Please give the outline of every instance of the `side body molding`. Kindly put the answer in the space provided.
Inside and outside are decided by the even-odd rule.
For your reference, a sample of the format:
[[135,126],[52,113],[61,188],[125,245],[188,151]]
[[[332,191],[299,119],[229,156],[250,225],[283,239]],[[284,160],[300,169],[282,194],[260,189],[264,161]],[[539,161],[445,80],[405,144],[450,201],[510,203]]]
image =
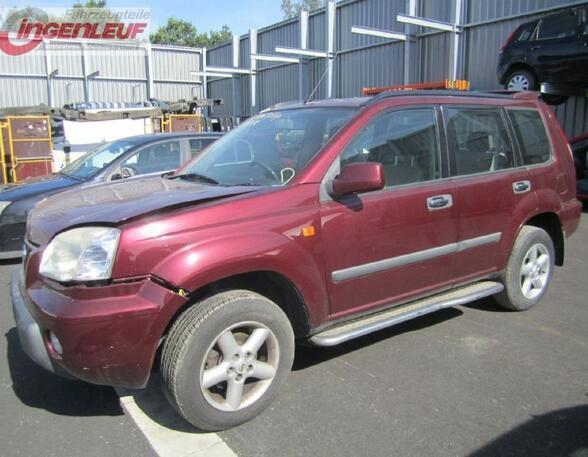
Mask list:
[[390,258],[331,272],[332,281],[336,283],[351,279],[376,273],[390,269],[396,268],[419,262],[428,260],[445,255],[466,250],[487,244],[492,244],[500,242],[502,233],[494,233],[445,245],[425,250]]

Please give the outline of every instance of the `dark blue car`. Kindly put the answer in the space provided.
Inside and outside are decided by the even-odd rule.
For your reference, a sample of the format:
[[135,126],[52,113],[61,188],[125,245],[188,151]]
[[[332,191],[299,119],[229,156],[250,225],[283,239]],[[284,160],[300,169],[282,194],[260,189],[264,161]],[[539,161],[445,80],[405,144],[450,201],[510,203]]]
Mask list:
[[86,186],[121,179],[160,174],[177,169],[222,135],[219,131],[214,133],[177,133],[153,135],[143,135],[121,139],[101,145],[70,164],[52,176],[28,180],[22,184],[10,185],[0,188],[0,259],[9,259],[21,257],[28,212],[43,198],[76,186]]

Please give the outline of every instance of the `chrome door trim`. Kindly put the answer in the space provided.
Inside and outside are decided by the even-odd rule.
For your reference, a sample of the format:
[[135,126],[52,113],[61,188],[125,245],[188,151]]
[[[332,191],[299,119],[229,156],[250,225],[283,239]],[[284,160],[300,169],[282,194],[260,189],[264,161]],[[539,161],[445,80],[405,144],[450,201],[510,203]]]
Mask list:
[[531,191],[532,190],[532,186],[530,181],[528,180],[524,180],[522,181],[513,182],[512,184],[513,192],[516,194],[523,194]]
[[[437,211],[447,209],[453,207],[453,198],[451,194],[444,194],[442,195],[438,195],[432,196],[427,198],[427,207],[429,211]],[[438,202],[444,203],[440,206],[436,206],[437,201]]]
[[384,271],[428,260],[442,256],[489,244],[498,243],[503,235],[499,232],[494,233],[432,248],[368,263],[334,271],[331,274],[332,281],[336,283],[365,276]]

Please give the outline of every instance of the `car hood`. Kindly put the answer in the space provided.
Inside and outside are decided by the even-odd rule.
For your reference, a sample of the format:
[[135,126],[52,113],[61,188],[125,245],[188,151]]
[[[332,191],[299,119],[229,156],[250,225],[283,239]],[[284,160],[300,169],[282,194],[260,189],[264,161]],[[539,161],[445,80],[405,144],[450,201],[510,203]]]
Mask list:
[[82,181],[59,175],[53,175],[53,176],[31,179],[21,183],[7,185],[0,187],[0,201],[9,201],[14,202],[19,200],[36,196],[43,197],[72,186],[82,184]]
[[56,234],[70,227],[91,224],[101,224],[114,225],[133,218],[158,211],[204,202],[254,191],[260,188],[251,186],[231,187],[214,186],[177,179],[169,179],[158,177],[116,183],[97,185],[68,191],[42,201],[31,211],[27,228],[27,238],[35,244],[45,244]]

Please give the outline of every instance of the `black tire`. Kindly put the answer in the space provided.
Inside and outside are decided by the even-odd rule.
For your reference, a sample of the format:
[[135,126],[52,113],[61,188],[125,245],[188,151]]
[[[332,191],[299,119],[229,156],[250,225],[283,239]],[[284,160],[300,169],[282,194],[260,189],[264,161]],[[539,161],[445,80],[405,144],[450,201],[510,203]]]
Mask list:
[[556,95],[544,93],[541,94],[541,99],[547,104],[552,106],[556,106],[564,103],[568,100],[568,96]]
[[532,72],[528,70],[520,69],[521,70],[516,70],[510,73],[506,79],[504,86],[505,90],[513,90],[509,88],[510,82],[517,77],[521,77],[525,78],[528,82],[528,89],[525,90],[534,91],[538,90],[538,86],[536,77]]
[[[519,233],[516,239],[506,268],[502,274],[500,279],[505,289],[494,297],[497,303],[503,307],[510,310],[520,311],[527,310],[539,302],[547,290],[553,274],[555,253],[553,242],[548,233],[539,228],[531,226],[524,226]],[[548,262],[548,270],[545,275],[545,286],[541,289],[536,289],[536,296],[529,297],[524,294],[522,288],[524,282],[521,277],[523,265],[527,254],[531,248],[539,244],[544,247],[549,257]]]
[[[161,359],[161,371],[163,391],[174,408],[190,423],[202,430],[211,431],[223,430],[243,423],[258,415],[271,403],[289,372],[293,363],[295,343],[292,327],[285,313],[274,303],[261,295],[245,290],[234,290],[220,293],[205,299],[186,310],[173,325],[163,347]],[[211,401],[212,396],[218,395],[202,387],[203,371],[208,365],[213,348],[221,337],[234,326],[238,329],[254,324],[270,330],[267,345],[271,338],[271,352],[279,355],[276,364],[275,373],[269,382],[257,381],[249,375],[242,376],[244,388],[255,388],[255,383],[264,384],[259,398],[249,395],[256,400],[240,409],[229,411],[218,409]],[[224,382],[226,401],[228,406],[228,397],[229,379],[214,385],[213,389],[222,389]],[[224,357],[219,348],[217,365],[233,363],[232,359]],[[265,346],[257,350],[253,358],[257,364],[261,351]],[[240,362],[234,362],[239,368],[244,366]],[[235,376],[235,370],[231,369],[231,375]],[[249,385],[244,379],[251,380]],[[223,400],[221,395],[218,399]]]

